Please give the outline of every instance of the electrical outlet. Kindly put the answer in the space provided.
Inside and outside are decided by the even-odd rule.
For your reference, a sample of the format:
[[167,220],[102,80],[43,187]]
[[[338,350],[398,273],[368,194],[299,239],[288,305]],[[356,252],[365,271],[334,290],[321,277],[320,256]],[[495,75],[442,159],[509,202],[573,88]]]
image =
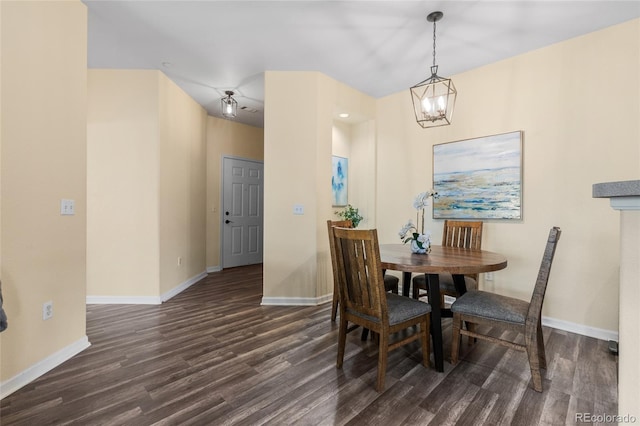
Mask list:
[[52,300],[47,302],[43,303],[42,310],[42,316],[43,320],[47,320],[52,318],[53,316],[53,304]]
[[293,206],[293,214],[296,215],[303,215],[304,213],[304,206],[302,205],[297,204]]
[[485,273],[485,280],[488,281],[492,281],[494,280],[494,276],[493,272],[489,272]]

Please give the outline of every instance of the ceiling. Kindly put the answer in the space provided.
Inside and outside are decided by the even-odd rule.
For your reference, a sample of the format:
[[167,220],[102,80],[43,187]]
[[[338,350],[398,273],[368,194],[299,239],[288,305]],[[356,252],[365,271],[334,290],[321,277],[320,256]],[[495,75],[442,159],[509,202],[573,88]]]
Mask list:
[[268,70],[291,71],[319,71],[368,95],[377,98],[399,92],[427,78],[432,61],[433,25],[425,20],[427,14],[436,10],[444,11],[444,17],[437,25],[437,60],[440,76],[450,76],[535,49],[632,19],[640,16],[640,1],[398,1],[295,1],[291,0],[271,1],[199,1],[83,0],[88,8],[88,68],[141,69],[159,69],[215,117],[221,117],[220,100],[226,90],[233,90],[238,104],[237,122],[264,127],[264,72]]

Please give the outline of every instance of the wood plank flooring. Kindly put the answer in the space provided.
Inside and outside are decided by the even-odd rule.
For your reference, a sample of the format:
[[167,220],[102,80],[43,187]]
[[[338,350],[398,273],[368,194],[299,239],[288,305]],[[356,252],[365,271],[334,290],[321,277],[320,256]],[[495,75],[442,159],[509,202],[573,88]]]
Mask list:
[[[4,425],[386,425],[553,425],[576,424],[576,413],[617,414],[617,359],[608,353],[607,342],[544,327],[548,366],[543,383],[544,393],[536,393],[529,385],[530,375],[526,355],[481,341],[469,347],[463,339],[461,362],[454,368],[446,361],[444,374],[420,365],[420,349],[417,343],[393,351],[389,357],[385,392],[378,394],[374,389],[378,353],[372,341],[361,342],[359,331],[349,333],[343,370],[335,369],[338,325],[330,321],[330,304],[311,307],[260,306],[262,271],[260,264],[214,273],[162,305],[89,305],[87,309],[87,331],[91,347],[0,402],[0,423]],[[445,319],[445,355],[450,351],[451,323]]]

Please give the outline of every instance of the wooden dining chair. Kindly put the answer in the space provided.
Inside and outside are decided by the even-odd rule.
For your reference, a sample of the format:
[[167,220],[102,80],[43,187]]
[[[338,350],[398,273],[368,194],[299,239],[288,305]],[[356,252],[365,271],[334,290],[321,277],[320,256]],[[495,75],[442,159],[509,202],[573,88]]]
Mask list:
[[[534,390],[542,393],[542,384],[540,368],[546,368],[546,361],[544,343],[541,325],[541,312],[552,263],[561,232],[560,228],[554,226],[550,231],[539,271],[530,302],[484,291],[470,291],[461,296],[452,304],[451,309],[453,313],[452,364],[456,364],[458,360],[460,336],[464,335],[485,340],[503,345],[527,353],[531,372]],[[474,331],[462,329],[462,321],[479,325],[487,325],[502,330],[514,330],[524,335],[524,344],[487,335],[480,333],[477,326]]]
[[[339,293],[336,278],[337,277],[335,255],[335,248],[331,230],[332,227],[337,227],[352,228],[352,223],[350,220],[334,221],[328,220],[327,225],[329,233],[329,239],[330,253],[333,271],[334,283],[332,306],[331,315],[331,321],[335,322],[339,303]],[[385,274],[384,277],[385,291],[392,291],[396,294],[398,294],[399,288],[399,278],[395,276]]]
[[[331,227],[329,234],[333,234],[337,265],[338,289],[340,293],[340,317],[337,368],[342,368],[345,350],[347,329],[349,322],[359,325],[378,334],[379,351],[378,356],[376,390],[381,393],[384,389],[388,352],[416,340],[421,340],[422,360],[423,367],[429,366],[430,352],[430,341],[429,332],[431,305],[395,294],[386,292],[383,279],[378,239],[376,230],[362,230]],[[393,334],[406,329],[412,330],[397,337]],[[418,331],[412,328],[416,325],[420,325]]]
[[[443,230],[442,246],[476,249],[481,250],[483,222],[479,221],[465,221],[445,220]],[[441,296],[441,306],[444,306],[444,296],[458,297],[459,295],[455,287],[452,275],[447,273],[439,274],[439,280]],[[412,295],[414,299],[418,299],[421,295],[420,290],[426,290],[428,289],[424,273],[416,276],[412,279],[413,289]],[[469,275],[465,275],[465,284],[467,289],[478,289],[478,274],[473,274]]]

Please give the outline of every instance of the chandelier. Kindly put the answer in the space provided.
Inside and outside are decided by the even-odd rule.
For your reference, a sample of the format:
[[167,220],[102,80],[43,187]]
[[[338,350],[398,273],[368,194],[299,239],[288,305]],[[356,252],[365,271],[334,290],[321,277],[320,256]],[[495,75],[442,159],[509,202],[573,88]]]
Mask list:
[[221,107],[222,115],[228,118],[232,118],[236,117],[237,113],[237,101],[231,96],[235,93],[232,91],[225,91],[226,97],[221,98]]
[[441,77],[437,75],[438,67],[436,64],[436,22],[440,20],[443,16],[443,12],[437,11],[429,14],[427,17],[427,22],[433,22],[433,64],[431,67],[431,76],[425,80],[417,84],[410,88],[414,110],[417,122],[423,128],[442,126],[451,124],[452,116],[457,93],[455,87],[450,79]]

